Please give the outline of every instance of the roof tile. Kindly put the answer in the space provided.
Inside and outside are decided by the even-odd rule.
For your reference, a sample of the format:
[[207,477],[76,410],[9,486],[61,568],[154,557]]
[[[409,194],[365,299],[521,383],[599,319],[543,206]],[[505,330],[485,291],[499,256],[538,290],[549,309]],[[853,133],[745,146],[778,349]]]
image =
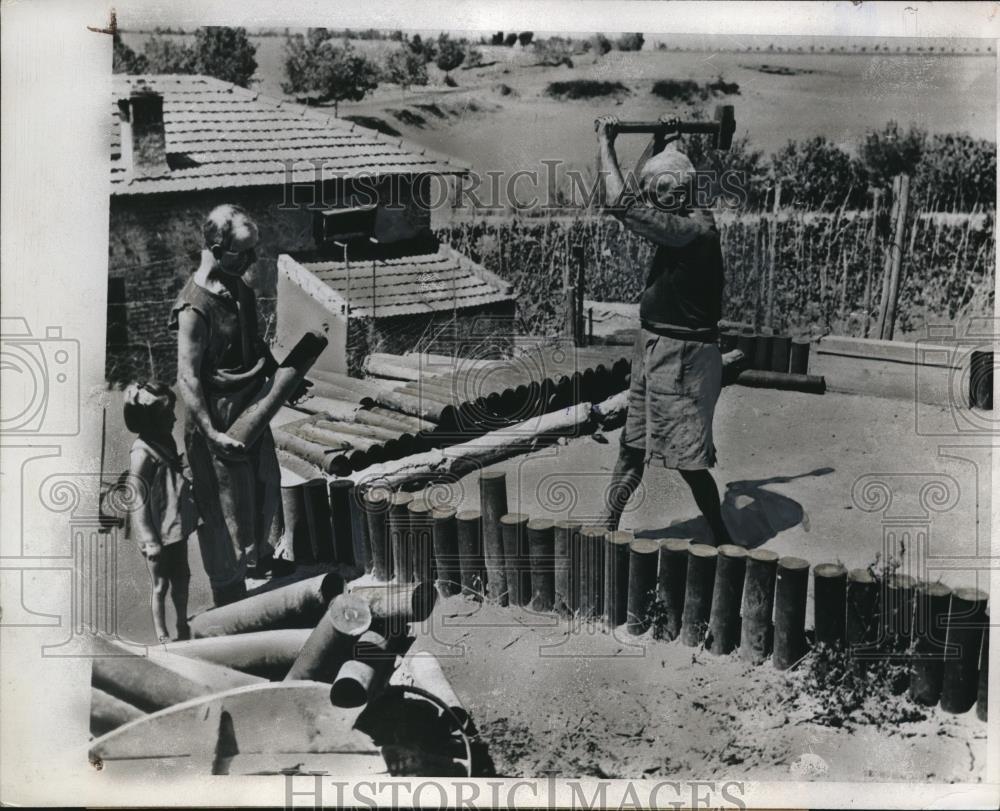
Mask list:
[[445,245],[435,253],[375,260],[362,260],[351,262],[349,266],[341,261],[301,262],[299,266],[310,273],[349,303],[352,317],[387,317],[461,309],[514,300],[509,286],[478,265]]
[[[205,75],[115,75],[113,82],[111,152],[111,194],[122,195],[271,185],[318,180],[316,163],[320,163],[321,179],[337,177],[366,177],[393,174],[464,174],[468,166],[417,146],[334,117],[327,112],[273,98]],[[163,94],[165,131],[168,153],[187,157],[182,166],[159,178],[130,178],[123,163],[117,102],[139,85]]]

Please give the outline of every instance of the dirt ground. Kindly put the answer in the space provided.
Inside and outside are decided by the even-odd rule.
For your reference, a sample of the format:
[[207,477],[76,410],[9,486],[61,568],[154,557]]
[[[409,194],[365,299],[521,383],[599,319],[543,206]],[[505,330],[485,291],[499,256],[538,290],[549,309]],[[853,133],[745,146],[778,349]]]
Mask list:
[[[907,700],[881,696],[874,722],[856,722],[837,729],[811,719],[820,711],[816,701],[800,689],[806,672],[786,674],[667,642],[613,635],[591,625],[575,628],[557,618],[478,605],[458,597],[440,602],[433,624],[417,637],[416,647],[438,653],[456,690],[485,737],[499,774],[540,776],[546,772],[617,777],[727,775],[766,779],[979,780],[985,763],[986,727],[971,714],[956,718],[933,708],[922,721]],[[912,572],[956,586],[978,583],[968,559],[989,540],[990,469],[988,457],[963,452],[979,464],[955,458],[954,440],[917,434],[913,404],[904,401],[828,393],[822,396],[732,387],[723,391],[715,421],[719,463],[714,475],[724,493],[726,523],[739,542],[805,558],[813,564],[839,560],[851,568],[871,564],[884,549],[899,556],[899,526],[928,532],[927,544],[911,544],[902,556]],[[617,450],[619,430],[606,435],[585,436],[497,464],[508,473],[508,509],[534,515],[588,521],[596,516]],[[671,471],[651,470],[623,518],[622,525],[650,536],[705,539],[707,530],[682,482]],[[125,544],[119,552],[119,618],[121,635],[139,641],[152,641],[147,576],[139,554]],[[889,515],[865,511],[852,495],[856,481],[876,473],[894,493]],[[196,543],[190,543],[193,612],[208,606],[211,599]],[[927,481],[942,481],[955,492],[943,511],[921,510],[919,494]],[[451,486],[450,499],[459,509],[479,506],[474,474]],[[109,405],[109,437],[119,437],[109,452],[109,466],[124,464],[128,446]],[[941,408],[920,424],[923,431],[944,431],[950,418]],[[884,546],[883,529],[898,531]],[[914,517],[892,524],[896,515]]]
[[850,719],[838,729],[817,720],[823,703],[803,689],[807,671],[780,673],[768,663],[754,668],[733,656],[715,656],[704,650],[627,634],[515,609],[484,606],[462,596],[440,601],[431,626],[417,638],[415,649],[434,652],[487,744],[498,775],[543,778],[549,771],[563,777],[695,779],[711,775],[713,779],[972,782],[981,780],[985,768],[987,727],[971,713],[953,717],[936,708],[920,711],[905,698],[882,695],[873,698],[872,721]]

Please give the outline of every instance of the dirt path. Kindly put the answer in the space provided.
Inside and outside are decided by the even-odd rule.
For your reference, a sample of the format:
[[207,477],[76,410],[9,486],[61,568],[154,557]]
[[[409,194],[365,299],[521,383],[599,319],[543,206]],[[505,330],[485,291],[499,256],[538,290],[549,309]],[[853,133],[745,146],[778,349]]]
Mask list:
[[621,628],[615,636],[592,625],[575,625],[519,609],[502,609],[455,597],[440,602],[432,627],[418,638],[413,648],[438,654],[453,686],[488,743],[498,775],[538,778],[551,771],[562,777],[644,778],[649,777],[784,780],[979,781],[985,768],[986,726],[973,713],[952,717],[935,708],[921,713],[903,697],[880,696],[874,723],[848,721],[838,729],[816,721],[820,703],[803,688],[808,668],[785,675],[768,663],[754,669],[734,656],[718,657],[705,651],[643,637],[628,637]]

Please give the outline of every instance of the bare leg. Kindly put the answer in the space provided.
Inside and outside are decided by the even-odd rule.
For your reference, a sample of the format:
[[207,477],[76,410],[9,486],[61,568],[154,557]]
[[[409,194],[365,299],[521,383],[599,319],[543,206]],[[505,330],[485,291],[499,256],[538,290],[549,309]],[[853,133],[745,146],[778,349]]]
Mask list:
[[697,470],[678,470],[690,488],[695,501],[706,520],[714,538],[716,546],[734,543],[723,521],[718,490],[713,477],[707,469]]
[[605,508],[599,524],[613,530],[617,529],[624,509],[632,495],[642,481],[644,470],[644,451],[621,444],[618,458],[605,497]]
[[190,630],[187,620],[187,614],[189,590],[190,575],[181,575],[172,579],[170,583],[170,594],[176,615],[177,627],[177,639],[182,640],[190,638]]
[[151,608],[154,627],[154,631],[159,641],[169,641],[169,636],[166,626],[165,609],[166,596],[169,584],[167,578],[160,574],[158,561],[150,561],[146,559],[151,578]]

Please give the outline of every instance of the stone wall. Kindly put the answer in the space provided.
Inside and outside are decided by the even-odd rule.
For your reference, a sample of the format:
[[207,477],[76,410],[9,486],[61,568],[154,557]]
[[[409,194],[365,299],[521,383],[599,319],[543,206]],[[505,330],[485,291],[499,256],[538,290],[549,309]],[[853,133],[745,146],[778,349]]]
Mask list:
[[[155,376],[170,383],[176,376],[176,340],[167,327],[170,311],[178,292],[200,261],[203,221],[213,206],[231,202],[245,207],[260,227],[259,261],[246,277],[258,295],[262,333],[269,339],[274,336],[277,255],[314,249],[313,210],[353,205],[362,197],[371,197],[371,188],[352,188],[330,182],[320,191],[316,186],[299,186],[293,191],[288,187],[253,187],[181,193],[111,197],[110,208],[107,379],[116,383]],[[405,178],[394,178],[392,189],[385,182],[375,190],[380,200],[391,197],[399,205],[379,209],[375,223],[375,236],[386,243],[430,228],[429,212],[413,206]]]

